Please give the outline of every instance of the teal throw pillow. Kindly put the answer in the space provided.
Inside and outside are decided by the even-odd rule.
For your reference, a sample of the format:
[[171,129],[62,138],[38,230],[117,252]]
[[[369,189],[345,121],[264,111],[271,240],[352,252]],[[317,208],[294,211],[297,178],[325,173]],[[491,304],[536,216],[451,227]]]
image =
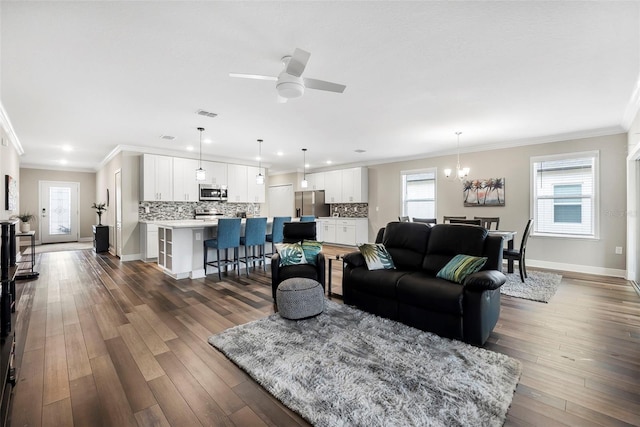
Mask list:
[[275,245],[276,249],[280,256],[279,266],[287,266],[291,265],[308,264],[301,244],[299,243],[279,243]]
[[456,255],[438,272],[436,276],[443,279],[457,283],[462,283],[467,276],[478,271],[483,267],[487,260],[487,257],[477,257],[466,255]]
[[374,244],[368,243],[359,245],[358,248],[364,258],[369,270],[390,269],[395,269],[395,266],[390,255],[383,244]]
[[303,240],[301,245],[306,259],[309,264],[316,265],[317,256],[322,250],[322,242],[315,241],[309,240]]

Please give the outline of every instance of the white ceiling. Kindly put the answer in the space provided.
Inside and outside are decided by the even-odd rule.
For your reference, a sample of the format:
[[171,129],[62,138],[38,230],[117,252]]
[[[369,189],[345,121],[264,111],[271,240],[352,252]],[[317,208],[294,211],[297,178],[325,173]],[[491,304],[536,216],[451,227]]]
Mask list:
[[[311,169],[325,166],[329,159],[335,164],[370,163],[455,152],[455,131],[463,131],[460,142],[464,152],[476,148],[625,131],[636,108],[633,96],[640,70],[639,2],[382,2],[148,2],[1,2],[1,100],[25,152],[20,161],[25,167],[60,168],[60,159],[67,159],[66,169],[93,170],[118,146],[165,150],[198,157],[199,125],[213,142],[203,145],[203,158],[229,158],[254,163],[258,149],[257,138],[263,138],[263,160],[274,172],[301,169],[303,147],[308,148],[307,159]],[[298,47],[312,53],[303,76],[347,84],[344,94],[307,90],[304,96],[282,105],[276,102],[275,82],[229,78],[229,72],[277,75],[282,69],[280,58]],[[194,114],[200,108],[220,115],[213,119]],[[175,141],[161,140],[160,135],[175,135]],[[71,153],[60,150],[65,143],[74,147]],[[195,146],[195,152],[186,153],[186,145]]]

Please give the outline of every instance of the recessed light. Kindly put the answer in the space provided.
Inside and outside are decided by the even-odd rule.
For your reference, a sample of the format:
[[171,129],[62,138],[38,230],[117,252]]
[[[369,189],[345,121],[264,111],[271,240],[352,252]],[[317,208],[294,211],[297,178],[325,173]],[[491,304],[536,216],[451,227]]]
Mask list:
[[210,138],[205,138],[204,140],[203,138],[203,143],[210,144],[213,142]]
[[278,156],[282,156],[285,154],[281,151],[278,151],[277,154]]
[[68,163],[66,159],[63,159],[59,160],[59,163],[65,165]]
[[308,163],[304,165],[307,169],[308,168],[310,167],[310,163],[309,165]]
[[331,160],[327,160],[326,163],[327,164],[332,164],[332,161]]
[[194,147],[190,145],[186,147],[186,150],[189,151],[193,151],[194,149]]
[[73,147],[71,145],[67,144],[66,144],[62,146],[62,150],[66,152],[70,152],[73,151]]
[[258,156],[254,159],[257,161],[261,161],[263,159],[259,156]]

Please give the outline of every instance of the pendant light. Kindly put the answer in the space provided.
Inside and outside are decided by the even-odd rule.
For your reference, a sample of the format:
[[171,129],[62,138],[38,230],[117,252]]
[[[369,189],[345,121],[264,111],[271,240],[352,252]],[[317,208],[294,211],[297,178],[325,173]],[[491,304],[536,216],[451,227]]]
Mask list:
[[202,133],[205,129],[201,127],[196,128],[200,133],[200,142],[199,167],[196,171],[196,181],[205,181],[206,179],[206,171],[201,167],[202,157]]
[[306,179],[306,153],[307,149],[305,148],[302,149],[303,153],[303,179],[301,182],[301,188],[307,188],[308,186],[308,182]]
[[256,177],[256,184],[259,185],[264,185],[265,180],[264,177],[261,172],[261,148],[263,140],[262,139],[258,139],[259,149],[259,158],[258,156],[259,164],[259,173]]
[[469,167],[461,168],[460,161],[459,139],[462,132],[454,132],[457,136],[457,156],[456,175],[452,177],[452,171],[450,168],[444,169],[444,173],[446,178],[452,180],[457,179],[462,182],[468,175],[470,171]]

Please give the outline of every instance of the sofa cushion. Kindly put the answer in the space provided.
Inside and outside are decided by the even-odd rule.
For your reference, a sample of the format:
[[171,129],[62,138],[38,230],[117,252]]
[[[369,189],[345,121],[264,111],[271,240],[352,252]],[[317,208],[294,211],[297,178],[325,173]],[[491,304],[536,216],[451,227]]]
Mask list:
[[465,278],[471,274],[480,270],[487,260],[487,257],[477,257],[460,254],[453,258],[437,273],[436,277],[445,279],[446,280],[462,284]]
[[307,260],[301,244],[299,243],[276,243],[276,249],[280,256],[280,266],[286,266],[302,264],[307,264]]
[[382,242],[394,261],[396,268],[404,270],[415,270],[421,267],[426,251],[430,233],[432,229],[420,223],[409,223],[391,222],[386,225]]
[[487,230],[481,227],[471,225],[459,224],[440,224],[430,228],[431,234],[429,238],[425,257],[422,264],[422,268],[427,272],[434,276],[456,255],[461,254],[465,254],[473,256],[482,256],[484,251],[485,241],[488,234]]
[[345,274],[348,274],[348,285],[354,289],[381,297],[396,299],[396,282],[408,272],[393,269],[377,270],[369,270],[365,268],[346,269]]
[[391,256],[382,243],[374,244],[367,243],[357,246],[363,256],[369,270],[392,269],[396,269]]
[[463,309],[463,297],[464,287],[459,284],[452,283],[443,279],[436,278],[429,274],[422,272],[414,272],[401,277],[398,282],[397,289],[398,301],[401,303],[415,306],[437,312],[462,315]]

